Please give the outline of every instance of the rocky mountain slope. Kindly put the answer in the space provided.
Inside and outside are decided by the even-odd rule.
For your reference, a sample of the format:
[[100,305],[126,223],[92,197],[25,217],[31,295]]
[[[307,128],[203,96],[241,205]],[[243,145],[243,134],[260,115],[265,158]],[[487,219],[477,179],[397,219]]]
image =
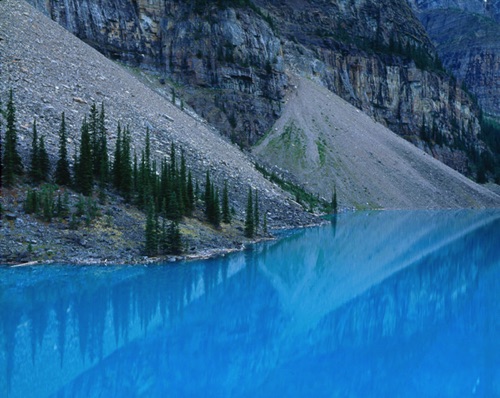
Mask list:
[[[154,157],[159,160],[166,156],[172,142],[182,147],[196,178],[202,182],[205,170],[210,170],[214,182],[220,187],[225,179],[229,180],[231,200],[241,227],[248,188],[252,187],[259,191],[261,212],[267,212],[269,227],[300,226],[316,221],[275,184],[265,179],[255,168],[252,160],[191,111],[183,110],[152,90],[120,66],[112,62],[54,23],[23,1],[1,0],[0,5],[0,96],[5,103],[10,88],[14,89],[17,106],[19,149],[25,160],[29,156],[33,118],[37,119],[39,135],[45,135],[46,146],[53,164],[57,156],[58,133],[61,112],[66,111],[69,153],[73,153],[79,142],[79,128],[93,101],[106,105],[109,149],[115,147],[117,122],[130,126],[132,133],[132,147],[139,153],[143,148],[146,129],[150,130]],[[476,185],[434,160],[316,83],[289,73],[290,89],[282,104],[283,116],[256,151],[259,161],[267,164],[271,170],[280,172],[330,201],[334,185],[338,191],[341,206],[352,208],[376,207],[395,208],[448,207],[500,207],[500,197]],[[17,219],[2,223],[0,233],[0,251],[4,257],[9,252],[13,259],[22,258],[28,247],[44,243],[46,252],[42,257],[77,262],[84,258],[88,261],[138,261],[145,218],[143,214],[118,202],[106,209],[107,217],[95,227],[70,232],[66,225],[52,226],[22,215],[22,206],[26,193],[18,188],[4,192],[3,204]],[[241,247],[242,231],[220,235],[199,221],[180,226],[194,252],[223,247]],[[290,160],[299,160],[290,164],[288,172],[273,168],[277,163],[288,166]],[[110,254],[109,247],[119,248]],[[301,157],[306,150],[308,157]]]
[[[484,143],[477,137],[480,131],[477,107],[455,81],[441,71],[433,45],[405,0],[362,0],[347,4],[341,1],[326,2],[298,0],[283,2],[279,0],[196,2],[122,0],[118,6],[113,2],[29,0],[59,23],[109,57],[154,71],[160,80],[173,83],[164,88],[164,95],[171,97],[171,88],[208,121],[243,146],[254,145],[266,132],[282,113],[282,101],[290,87],[288,73],[292,71],[311,77],[407,139],[421,145],[421,131],[439,131],[440,137],[429,140],[423,147],[430,153],[461,172],[471,172],[468,157],[484,151]],[[435,141],[442,141],[451,151],[442,151]]]
[[288,97],[282,116],[276,123],[271,132],[253,149],[257,158],[277,174],[290,178],[326,199],[336,190],[341,206],[360,208],[440,208],[500,206],[500,196],[473,182],[395,134],[334,94],[312,81],[302,78],[297,78],[293,81],[296,88]]
[[[151,90],[127,72],[47,18],[24,1],[2,0],[0,4],[0,97],[5,105],[9,89],[13,89],[17,106],[18,136],[19,150],[27,165],[31,146],[33,121],[36,117],[39,135],[45,135],[45,143],[53,165],[57,161],[60,115],[65,111],[68,137],[68,153],[73,154],[79,142],[81,122],[93,102],[105,104],[106,108],[109,150],[115,147],[117,124],[128,125],[132,133],[132,152],[140,153],[143,148],[146,130],[150,130],[153,157],[159,162],[169,153],[171,142],[184,149],[186,158],[196,179],[203,185],[206,170],[210,171],[214,185],[221,187],[225,179],[229,180],[229,196],[238,220],[243,220],[249,186],[258,191],[261,199],[261,213],[267,212],[269,227],[299,226],[314,222],[315,217],[309,215],[287,194],[263,177],[255,168],[250,159],[197,116],[184,112]],[[49,227],[21,217],[25,192],[14,190],[4,192],[3,209],[20,217],[14,222],[4,222],[0,236],[0,252],[4,255],[11,251],[26,250],[31,230],[39,241],[50,241]],[[140,253],[144,228],[144,215],[127,207],[109,208],[112,216],[122,215],[116,225],[105,233],[104,244],[94,249],[107,251],[113,240],[108,235],[124,237],[124,248],[132,246],[135,257]],[[221,240],[213,237],[218,233],[201,224],[182,226],[197,251],[210,248],[238,246],[242,241],[242,232],[232,237],[228,235]],[[64,250],[73,243],[87,253],[100,238],[96,231],[88,230],[80,233],[65,231],[60,233],[71,237],[54,237],[59,243],[56,250]],[[107,258],[106,253],[96,253],[96,258]]]
[[436,48],[445,66],[449,70],[474,93],[485,113],[500,120],[500,0],[470,0],[466,1],[450,0],[422,0],[418,1],[412,0],[410,2],[430,36],[436,44]]

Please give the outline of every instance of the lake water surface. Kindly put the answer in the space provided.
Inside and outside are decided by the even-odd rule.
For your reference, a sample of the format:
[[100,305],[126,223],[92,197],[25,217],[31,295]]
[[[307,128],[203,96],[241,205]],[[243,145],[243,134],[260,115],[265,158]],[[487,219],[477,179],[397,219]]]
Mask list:
[[213,260],[156,266],[85,266],[52,265],[21,268],[0,268],[0,397],[10,397],[314,397],[500,397],[500,211],[419,211],[415,212],[362,212],[338,216],[330,225],[291,232],[278,241],[256,245],[249,250]]

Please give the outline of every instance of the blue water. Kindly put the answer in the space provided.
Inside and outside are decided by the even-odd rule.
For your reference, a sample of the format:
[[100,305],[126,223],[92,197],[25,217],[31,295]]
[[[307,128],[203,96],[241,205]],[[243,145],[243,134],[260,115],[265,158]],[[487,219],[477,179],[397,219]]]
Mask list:
[[329,225],[288,234],[278,241],[257,245],[247,251],[213,260],[156,266],[41,266],[22,268],[0,268],[0,397],[360,397],[500,397],[500,211],[420,212],[370,212],[341,215]]

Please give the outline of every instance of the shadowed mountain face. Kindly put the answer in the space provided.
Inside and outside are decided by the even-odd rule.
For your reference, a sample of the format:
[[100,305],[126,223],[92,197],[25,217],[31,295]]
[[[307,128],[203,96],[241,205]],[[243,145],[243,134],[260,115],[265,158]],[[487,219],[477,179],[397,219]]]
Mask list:
[[[285,199],[275,185],[264,179],[254,168],[247,157],[191,112],[184,112],[135,78],[48,19],[24,2],[2,0],[1,7],[6,10],[0,17],[12,24],[10,29],[2,29],[7,23],[0,25],[1,47],[0,60],[6,79],[0,83],[4,94],[12,87],[20,104],[18,115],[20,143],[23,153],[28,154],[33,116],[37,117],[38,127],[47,134],[46,145],[54,157],[57,152],[59,115],[66,110],[70,141],[69,150],[73,153],[78,137],[82,115],[93,101],[103,101],[106,105],[110,131],[114,132],[119,121],[128,125],[133,132],[133,147],[140,153],[146,129],[150,129],[159,159],[167,154],[172,140],[182,146],[196,178],[203,178],[203,170],[209,165],[216,181],[231,180],[237,200],[236,211],[244,211],[239,204],[245,203],[246,193],[245,184],[249,183],[261,193],[271,227],[284,219],[296,224],[308,221],[297,213],[297,204]],[[306,47],[289,40],[285,46],[296,49],[277,61],[288,59],[287,82],[289,86],[284,95],[280,118],[254,151],[261,161],[289,172],[285,176],[329,201],[336,185],[341,206],[360,208],[487,207],[498,206],[498,196],[445,168],[433,158],[452,164],[462,172],[467,172],[467,165],[462,152],[443,146],[429,156],[403,140],[322,86],[322,76],[299,77],[291,70],[309,67],[292,64],[294,60],[317,66],[309,51],[301,55],[297,49]],[[431,115],[445,97],[458,99],[451,111],[457,115],[465,109],[449,86],[438,84],[432,98],[422,102],[423,79],[432,76],[413,67],[411,75],[413,80],[403,95],[415,102],[408,113],[413,118],[421,112]],[[365,85],[353,75],[326,68],[325,73],[332,73],[346,84],[363,91]],[[397,82],[403,81],[394,68],[390,69],[395,82],[390,84],[391,103],[396,104],[400,95]],[[465,134],[456,142],[443,131],[441,136],[452,142],[464,144]],[[306,31],[305,25],[288,22],[281,30],[299,26]],[[235,25],[223,31],[234,39]],[[341,43],[332,39],[329,43],[338,50]],[[324,21],[335,25],[342,22],[337,18]],[[374,75],[364,74],[359,67],[356,71],[370,80]],[[236,31],[244,35],[249,35],[250,28]],[[264,120],[259,111],[254,109],[256,119]],[[117,136],[110,133],[111,148]],[[251,42],[259,46],[264,44],[261,39]],[[345,10],[353,22],[352,10]],[[179,38],[186,38],[191,27]],[[244,47],[236,46],[234,50],[243,51]],[[470,125],[463,117],[462,126]],[[243,17],[232,16],[240,23]],[[358,56],[375,56],[364,52]],[[306,15],[295,15],[301,21]],[[211,22],[210,28],[221,27]],[[373,86],[372,94],[378,90]]]
[[[294,71],[314,79],[407,139],[419,142],[420,132],[424,128],[439,130],[446,147],[453,148],[454,155],[444,160],[455,169],[467,168],[467,161],[461,152],[466,147],[481,151],[482,145],[478,139],[479,127],[476,108],[467,94],[439,69],[434,48],[424,29],[405,0],[363,0],[353,2],[335,1],[329,2],[296,0],[292,2],[268,1],[213,2],[150,1],[76,1],[30,0],[64,27],[111,58],[151,70],[167,80],[184,86],[176,93],[212,124],[243,146],[253,145],[266,133],[282,112],[284,99],[290,84],[288,72]],[[440,146],[432,143],[427,150],[442,157]],[[164,95],[171,96],[170,88],[163,88]]]
[[253,250],[202,263],[190,263],[179,266],[131,267],[78,267],[56,266],[0,270],[0,372],[0,394],[7,397],[56,396],[63,397],[126,396],[191,396],[201,394],[212,397],[291,396],[429,396],[452,397],[469,395],[473,391],[480,396],[497,396],[499,392],[500,347],[496,332],[500,326],[498,211],[466,211],[428,212],[368,212],[341,215],[328,226],[297,231],[279,241],[256,246]]
[[460,1],[456,0],[440,1],[428,1],[422,0],[411,2],[430,37],[436,44],[437,50],[445,66],[476,95],[480,105],[487,114],[496,118],[500,119],[500,40],[500,0],[478,0]]

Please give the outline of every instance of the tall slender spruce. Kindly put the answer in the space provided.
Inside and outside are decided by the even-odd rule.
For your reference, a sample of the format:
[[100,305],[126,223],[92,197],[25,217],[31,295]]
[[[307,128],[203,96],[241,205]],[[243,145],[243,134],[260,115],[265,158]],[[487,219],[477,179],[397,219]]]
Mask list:
[[225,180],[224,183],[222,201],[222,221],[227,224],[231,224],[231,214],[229,204],[228,187],[227,180]]
[[40,173],[39,150],[39,145],[37,129],[36,118],[33,122],[32,135],[33,135],[32,139],[31,158],[29,173],[31,179],[35,182],[40,182]]
[[79,156],[75,165],[75,188],[84,195],[89,197],[92,193],[93,177],[92,150],[90,133],[89,130],[89,126],[86,117],[85,117],[82,123],[81,132],[81,136]]
[[13,90],[11,89],[9,93],[9,99],[4,114],[6,121],[6,127],[3,160],[3,167],[4,179],[3,181],[6,186],[12,186],[15,180],[15,175],[21,174],[23,170],[21,158],[17,150],[17,140],[16,115],[16,110],[14,102]]
[[253,238],[255,233],[254,228],[254,218],[255,220],[253,201],[253,193],[251,188],[249,188],[246,211],[245,226],[244,230],[246,238]]
[[38,151],[39,173],[39,181],[48,181],[50,172],[50,162],[48,154],[45,145],[45,136],[41,136],[39,139]]
[[259,226],[260,222],[259,205],[258,191],[256,189],[255,193],[254,208],[254,233],[257,233]]
[[71,177],[69,163],[68,159],[67,144],[66,130],[65,113],[63,112],[61,116],[61,121],[59,133],[59,156],[58,160],[56,164],[55,176],[55,180],[56,184],[68,186],[71,185]]

